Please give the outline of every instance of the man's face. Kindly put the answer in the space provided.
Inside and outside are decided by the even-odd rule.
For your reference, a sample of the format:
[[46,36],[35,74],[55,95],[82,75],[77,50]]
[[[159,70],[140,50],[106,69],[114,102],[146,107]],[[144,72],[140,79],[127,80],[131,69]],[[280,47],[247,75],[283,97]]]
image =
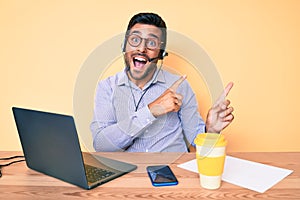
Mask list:
[[[149,63],[149,59],[156,58],[159,54],[161,46],[161,39],[162,31],[157,27],[152,25],[142,24],[136,23],[131,29],[127,38],[127,42],[125,47],[125,63],[129,69],[129,74],[131,79],[138,81],[148,81],[151,79],[156,68],[157,59]],[[157,46],[157,48],[153,47]]]

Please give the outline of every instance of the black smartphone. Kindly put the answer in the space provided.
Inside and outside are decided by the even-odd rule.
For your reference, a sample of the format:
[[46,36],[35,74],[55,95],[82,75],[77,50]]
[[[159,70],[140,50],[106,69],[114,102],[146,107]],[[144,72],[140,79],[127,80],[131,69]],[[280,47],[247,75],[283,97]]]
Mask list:
[[155,166],[149,166],[147,167],[147,171],[153,186],[166,186],[177,185],[178,183],[178,181],[174,174],[168,165],[157,165]]

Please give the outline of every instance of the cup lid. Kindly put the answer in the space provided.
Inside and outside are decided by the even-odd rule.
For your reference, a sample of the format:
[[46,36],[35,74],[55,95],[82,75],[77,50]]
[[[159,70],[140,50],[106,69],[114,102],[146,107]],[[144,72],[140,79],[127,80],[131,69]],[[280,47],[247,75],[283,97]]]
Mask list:
[[224,136],[223,134],[213,133],[200,133],[202,134],[198,134],[196,138],[194,139],[194,143],[199,146],[210,146],[208,147],[215,146],[225,146],[227,145],[227,141],[226,141]]

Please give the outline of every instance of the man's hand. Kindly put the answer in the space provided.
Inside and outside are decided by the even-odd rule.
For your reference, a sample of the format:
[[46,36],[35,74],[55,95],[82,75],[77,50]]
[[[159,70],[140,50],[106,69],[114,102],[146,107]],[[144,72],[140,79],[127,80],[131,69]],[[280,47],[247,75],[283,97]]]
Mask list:
[[207,116],[206,127],[206,132],[217,133],[219,133],[225,128],[233,121],[234,117],[232,113],[234,109],[232,108],[234,107],[227,107],[230,105],[230,101],[226,99],[225,99],[233,86],[233,82],[230,82],[226,87],[221,95],[217,100],[213,106],[209,111]]
[[150,112],[156,117],[163,115],[169,112],[177,112],[180,108],[182,104],[182,102],[183,96],[177,93],[176,92],[177,89],[182,82],[186,79],[186,75],[182,76],[178,79],[178,80],[174,82],[172,86],[166,90],[163,94],[154,101],[148,105]]

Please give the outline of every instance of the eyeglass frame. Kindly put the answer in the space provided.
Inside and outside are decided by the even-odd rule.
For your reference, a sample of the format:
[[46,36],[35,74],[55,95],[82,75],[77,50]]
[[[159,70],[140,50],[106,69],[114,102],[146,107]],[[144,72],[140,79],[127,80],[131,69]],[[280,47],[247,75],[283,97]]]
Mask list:
[[[160,39],[156,37],[144,38],[136,34],[132,33],[133,34],[127,34],[126,37],[126,42],[128,42],[128,44],[132,47],[138,47],[143,41],[144,39],[145,41],[145,45],[147,49],[152,50],[158,49],[162,50],[161,46],[164,42],[160,40]],[[149,48],[147,44],[148,40],[153,38],[153,39],[157,39],[158,41],[157,47],[152,49],[153,48]],[[135,36],[141,39],[141,41],[135,46],[130,43],[128,39],[131,36]]]

